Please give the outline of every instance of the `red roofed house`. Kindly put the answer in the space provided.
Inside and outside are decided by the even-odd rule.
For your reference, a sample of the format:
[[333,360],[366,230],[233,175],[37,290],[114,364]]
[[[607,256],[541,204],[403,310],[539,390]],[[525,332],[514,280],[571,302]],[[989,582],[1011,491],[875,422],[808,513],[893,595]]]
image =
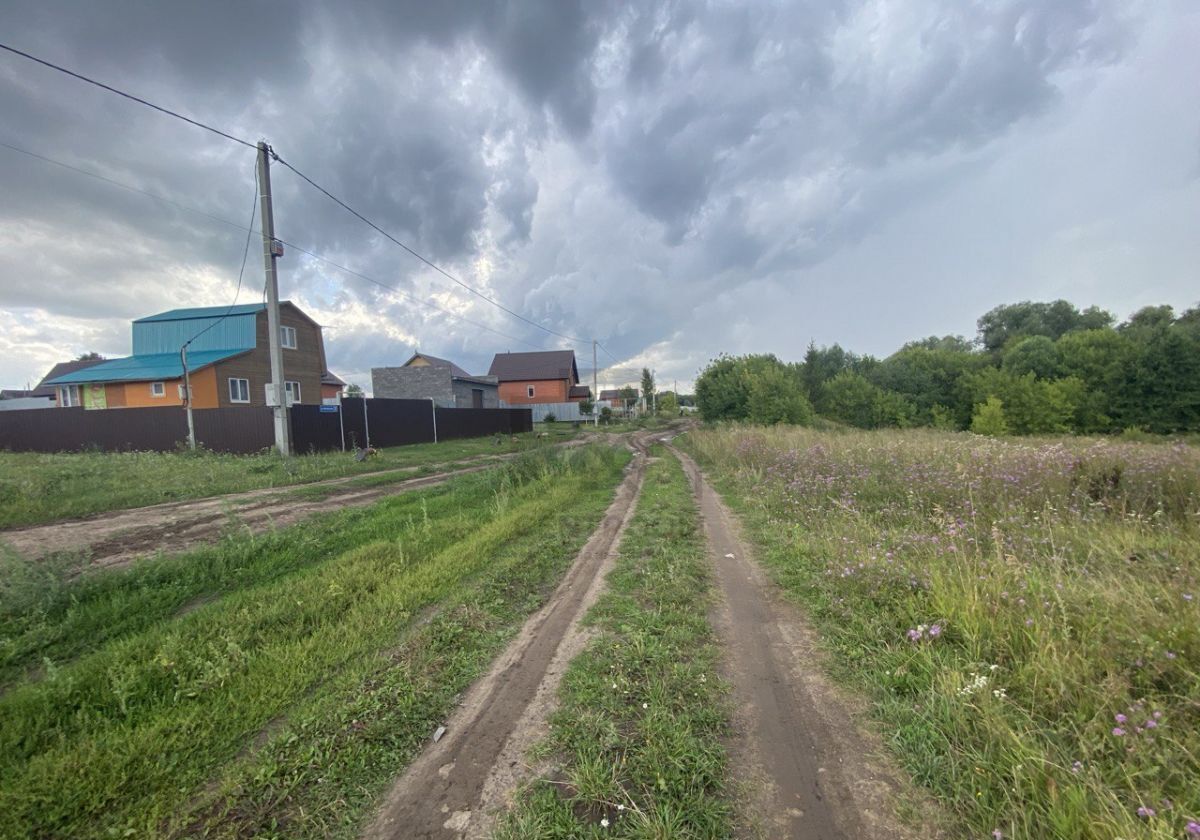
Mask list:
[[499,385],[499,397],[502,402],[513,405],[577,402],[591,398],[591,388],[580,385],[574,352],[570,350],[509,353],[499,353],[495,355],[488,374],[497,378]]

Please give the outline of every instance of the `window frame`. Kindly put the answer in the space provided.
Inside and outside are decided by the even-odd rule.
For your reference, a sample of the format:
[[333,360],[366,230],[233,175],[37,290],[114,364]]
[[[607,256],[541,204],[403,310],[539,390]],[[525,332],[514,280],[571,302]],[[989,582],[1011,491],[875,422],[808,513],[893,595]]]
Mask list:
[[165,390],[165,381],[156,381],[150,383],[149,387],[150,389],[150,396],[153,398],[165,398],[166,391]]
[[301,388],[299,380],[285,380],[285,405],[290,392],[293,403],[301,403]]
[[80,390],[78,385],[69,385],[58,386],[59,390],[59,407],[78,407],[82,405],[82,399]]
[[[298,349],[298,335],[295,327],[280,324],[280,344],[283,349],[287,349],[294,350]],[[290,334],[291,342],[289,345],[287,339]]]
[[[250,382],[248,378],[242,377],[228,377],[227,388],[230,403],[239,404],[250,404]],[[235,398],[234,393],[234,383],[244,383],[245,387],[243,391],[239,386],[238,391],[239,395],[244,392],[246,398]]]
[[535,386],[531,385],[527,385],[527,398],[531,399],[535,397]]

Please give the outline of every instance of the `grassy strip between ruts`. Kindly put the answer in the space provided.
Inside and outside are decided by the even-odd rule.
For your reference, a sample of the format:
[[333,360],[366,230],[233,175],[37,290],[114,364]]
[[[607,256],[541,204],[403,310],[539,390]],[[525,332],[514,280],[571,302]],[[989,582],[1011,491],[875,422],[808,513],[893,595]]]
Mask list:
[[513,436],[486,437],[384,448],[374,457],[359,463],[349,453],[331,452],[300,455],[286,460],[271,452],[249,455],[235,455],[209,452],[37,453],[0,452],[0,528],[11,528],[169,502],[203,498],[251,490],[302,484],[321,480],[395,469],[427,467],[474,457],[512,453],[570,439],[576,435],[574,428],[561,424],[542,439],[531,433]]
[[1200,837],[1200,479],[1200,453],[1186,446],[1077,439],[1002,440],[922,431],[824,434],[803,429],[732,427],[690,432],[681,442],[698,456],[742,519],[778,584],[805,604],[828,649],[835,673],[871,698],[899,759],[960,820],[959,836],[1021,839],[1097,840]]
[[727,760],[722,738],[727,731],[729,712],[726,687],[716,675],[718,653],[705,610],[711,594],[709,562],[690,488],[676,459],[665,458],[650,465],[635,517],[624,537],[617,563],[608,580],[608,588],[585,621],[599,634],[570,665],[560,688],[561,706],[553,716],[550,735],[542,748],[549,771],[523,791],[514,812],[506,815],[496,835],[499,840],[538,838],[719,838],[729,836],[731,815],[726,776]]
[[[507,479],[491,486],[490,499],[463,506],[464,497],[449,490],[446,511],[459,507],[467,518],[442,528],[437,518],[394,512],[413,499],[394,500],[344,515],[361,527],[371,517],[391,522],[392,528],[346,551],[330,552],[275,575],[263,565],[244,584],[234,577],[218,599],[115,638],[37,682],[15,686],[0,701],[0,837],[55,836],[90,837],[179,835],[312,837],[350,836],[380,793],[452,706],[453,698],[483,669],[528,614],[539,606],[603,513],[627,455],[593,447],[503,468]],[[313,532],[289,529],[297,539],[300,553]],[[341,524],[337,514],[324,520],[331,529]]]

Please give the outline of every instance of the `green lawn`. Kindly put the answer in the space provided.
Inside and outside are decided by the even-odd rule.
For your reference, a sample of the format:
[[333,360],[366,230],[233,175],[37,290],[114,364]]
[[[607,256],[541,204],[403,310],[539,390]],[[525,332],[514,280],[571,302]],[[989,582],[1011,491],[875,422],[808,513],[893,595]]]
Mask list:
[[993,439],[925,431],[824,433],[801,429],[732,427],[692,432],[682,438],[742,517],[776,581],[805,606],[822,634],[838,676],[869,696],[899,760],[960,819],[962,837],[1095,839],[1183,837],[1200,813],[1200,453],[1185,444],[1152,444],[1090,439]]
[[456,695],[489,664],[528,615],[540,606],[603,514],[629,455],[609,448],[587,447],[567,452],[535,451],[493,471],[464,476],[438,487],[386,499],[370,507],[324,515],[296,527],[64,583],[29,569],[0,593],[0,635],[7,686],[0,702],[0,837],[219,836],[305,837],[354,836],[378,797],[452,707]]
[[502,437],[498,446],[493,436],[382,449],[378,455],[360,463],[351,454],[338,452],[311,454],[284,459],[270,453],[250,455],[136,452],[122,453],[14,453],[0,451],[0,529],[79,517],[116,510],[263,488],[286,486],[389,469],[430,467],[462,459],[518,452],[572,438],[578,433],[569,425],[559,424],[544,439],[533,433]]
[[721,838],[730,836],[731,815],[723,738],[730,720],[726,689],[716,674],[718,653],[704,609],[710,598],[709,560],[689,485],[676,459],[655,448],[664,459],[650,466],[636,515],[626,533],[608,587],[586,619],[599,635],[570,665],[560,688],[560,704],[542,751],[558,783],[538,780],[522,793],[518,805],[496,833],[498,840],[537,838]]

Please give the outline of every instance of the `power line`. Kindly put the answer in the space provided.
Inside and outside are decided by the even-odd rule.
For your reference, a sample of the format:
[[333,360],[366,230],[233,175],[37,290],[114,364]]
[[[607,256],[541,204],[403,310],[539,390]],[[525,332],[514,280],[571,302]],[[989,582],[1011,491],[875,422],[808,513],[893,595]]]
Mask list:
[[[253,216],[250,227],[241,224],[88,170],[0,141],[1,147],[103,182],[116,187],[134,192],[152,199],[246,232],[248,236],[261,232],[253,228]],[[420,305],[427,306],[472,326],[535,349],[542,349],[527,341],[507,334],[477,322],[451,310],[357,271],[351,269],[289,241],[277,238],[282,244],[348,274],[355,276],[402,296]],[[263,296],[265,301],[266,288],[264,283]]]
[[[463,288],[510,315],[549,334],[577,344],[588,344],[586,340],[555,331],[507,307],[462,281],[392,235],[362,214],[318,184],[271,149],[271,155],[278,162],[354,216],[428,266]],[[257,149],[257,145],[237,136],[164,107],[8,45],[0,43],[2,49],[120,96],[245,146]]]
[[609,351],[607,349],[604,345],[597,341],[596,343],[598,347],[618,364],[620,364],[620,360]]
[[76,72],[8,45],[0,43],[0,48],[9,52],[40,64],[160,112],[230,140],[255,149],[256,144],[179,113]]
[[344,209],[411,255],[450,280],[475,295],[512,316],[549,334],[577,344],[588,344],[586,340],[570,336],[553,330],[507,307],[457,278],[388,232],[318,184],[309,177],[272,151],[275,160]]
[[237,303],[241,288],[251,240],[253,233],[253,222],[259,196],[259,187],[256,168],[254,179],[254,194],[251,215],[240,268],[234,297],[232,302],[224,314],[194,335],[184,343],[183,348],[187,347],[201,336],[226,319],[230,314]]

